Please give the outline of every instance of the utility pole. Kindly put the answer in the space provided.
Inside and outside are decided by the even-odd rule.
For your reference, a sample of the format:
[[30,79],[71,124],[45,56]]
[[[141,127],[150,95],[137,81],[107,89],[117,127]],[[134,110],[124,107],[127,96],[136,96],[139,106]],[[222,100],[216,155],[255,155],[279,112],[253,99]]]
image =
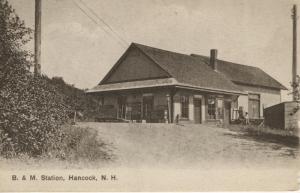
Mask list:
[[34,74],[36,75],[40,75],[41,73],[41,8],[42,0],[35,0],[35,35],[34,33],[35,41],[35,49],[34,66]]
[[293,100],[294,101],[298,100],[297,91],[299,84],[298,86],[297,79],[297,18],[297,7],[298,6],[294,5],[292,11],[293,29],[293,57],[292,72],[292,76]]

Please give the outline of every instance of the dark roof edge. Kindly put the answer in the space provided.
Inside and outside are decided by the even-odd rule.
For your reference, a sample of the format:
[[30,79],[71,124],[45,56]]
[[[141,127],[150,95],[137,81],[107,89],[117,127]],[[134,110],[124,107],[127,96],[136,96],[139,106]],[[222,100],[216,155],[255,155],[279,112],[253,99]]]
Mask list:
[[233,83],[241,85],[249,86],[253,86],[265,88],[272,89],[284,90],[288,90],[285,86],[280,83],[278,83],[282,86],[278,87],[274,87],[262,85],[251,84],[243,82],[235,81],[231,80]]
[[244,95],[246,95],[248,94],[242,91],[238,91],[226,90],[211,88],[198,87],[196,86],[185,84],[177,84],[179,85],[175,85],[175,87],[182,88],[197,90],[201,91],[212,92],[226,94]]
[[145,78],[141,79],[131,79],[119,81],[110,82],[106,83],[102,83],[101,85],[107,85],[111,84],[124,83],[139,81],[152,80],[156,80],[170,78],[174,78],[172,77],[168,77],[160,76],[158,77]]
[[191,85],[185,84],[181,84],[179,83],[175,84],[169,83],[171,84],[156,85],[152,85],[139,87],[123,88],[112,89],[102,90],[88,90],[84,92],[87,93],[97,93],[114,91],[123,90],[129,90],[147,88],[165,87],[168,86],[174,86],[178,88],[182,88],[186,89],[197,90],[206,92],[210,92],[222,94],[226,94],[243,95],[247,95],[247,93],[240,91],[232,91],[219,89],[209,88],[199,87]]

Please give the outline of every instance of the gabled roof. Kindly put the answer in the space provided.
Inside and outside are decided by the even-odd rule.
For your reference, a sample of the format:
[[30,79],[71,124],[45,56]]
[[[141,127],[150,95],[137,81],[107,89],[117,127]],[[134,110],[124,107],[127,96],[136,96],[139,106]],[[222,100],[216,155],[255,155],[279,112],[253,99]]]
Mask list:
[[151,47],[135,43],[132,44],[138,48],[148,56],[157,64],[167,72],[180,83],[183,84],[194,86],[201,88],[204,88],[220,90],[236,92],[240,93],[242,92],[239,88],[223,75],[211,69],[207,64],[203,62],[199,62],[197,58],[192,57],[189,55],[182,54]]
[[[238,83],[248,84],[258,86],[262,86],[280,89],[286,89],[286,88],[270,76],[258,68],[254,67],[237,64],[220,60],[218,60],[218,71],[214,71],[209,65],[209,57],[197,55],[188,55],[164,50],[143,45],[135,43],[132,43],[128,49],[98,85],[87,92],[97,92],[128,89],[161,86],[177,86],[203,90],[239,94],[245,94],[237,84]],[[114,73],[122,61],[133,48],[138,49],[143,54],[153,61],[153,64],[157,66],[167,73],[168,76],[161,80],[157,79],[149,80],[144,79],[138,80],[121,81],[117,83],[109,83],[105,81]]]
[[[253,86],[259,86],[272,88],[279,89],[287,90],[287,88],[280,83],[265,72],[259,68],[251,66],[244,65],[230,62],[217,59],[218,64],[217,69],[229,79],[233,82],[237,84],[241,84]],[[197,58],[201,61],[204,62],[209,66],[210,58],[208,58],[210,57],[193,54],[190,55]]]

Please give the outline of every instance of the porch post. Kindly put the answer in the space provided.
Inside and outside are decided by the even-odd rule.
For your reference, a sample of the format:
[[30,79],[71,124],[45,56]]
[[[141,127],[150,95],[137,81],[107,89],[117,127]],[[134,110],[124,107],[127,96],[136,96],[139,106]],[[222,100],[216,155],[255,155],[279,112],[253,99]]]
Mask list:
[[168,114],[168,123],[171,123],[172,118],[171,115],[172,117],[171,108],[171,101],[170,94],[167,94],[166,96],[167,100]]
[[194,121],[194,97],[195,96],[192,95],[188,96],[189,100],[188,108],[189,106],[188,116],[190,121]]
[[140,119],[141,123],[144,118],[144,114],[143,107],[144,104],[143,103],[143,96],[141,93],[141,116],[140,117],[141,121]]

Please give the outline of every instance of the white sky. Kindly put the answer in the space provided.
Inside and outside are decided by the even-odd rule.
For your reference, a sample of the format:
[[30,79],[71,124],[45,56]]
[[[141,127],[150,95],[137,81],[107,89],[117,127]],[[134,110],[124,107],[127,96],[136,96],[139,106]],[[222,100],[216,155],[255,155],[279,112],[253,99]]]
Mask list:
[[[135,42],[168,50],[188,54],[192,53],[205,55],[209,55],[209,50],[213,48],[218,49],[218,57],[225,60],[259,67],[290,89],[292,58],[292,30],[291,9],[293,4],[299,4],[300,1],[292,0],[81,0],[91,8],[123,38],[129,43]],[[102,29],[109,31],[109,29],[95,17],[93,18],[99,21],[99,26],[85,15],[75,6],[74,1],[80,4],[80,0],[43,0],[42,11],[42,72],[50,77],[55,76],[61,76],[69,83],[81,88],[90,88],[98,84],[103,77],[123,53],[127,46],[122,46]],[[9,0],[19,15],[29,27],[34,27],[34,0]],[[284,101],[289,98],[285,92],[283,96]],[[300,74],[300,65],[297,72]],[[298,31],[299,40],[300,27]]]

